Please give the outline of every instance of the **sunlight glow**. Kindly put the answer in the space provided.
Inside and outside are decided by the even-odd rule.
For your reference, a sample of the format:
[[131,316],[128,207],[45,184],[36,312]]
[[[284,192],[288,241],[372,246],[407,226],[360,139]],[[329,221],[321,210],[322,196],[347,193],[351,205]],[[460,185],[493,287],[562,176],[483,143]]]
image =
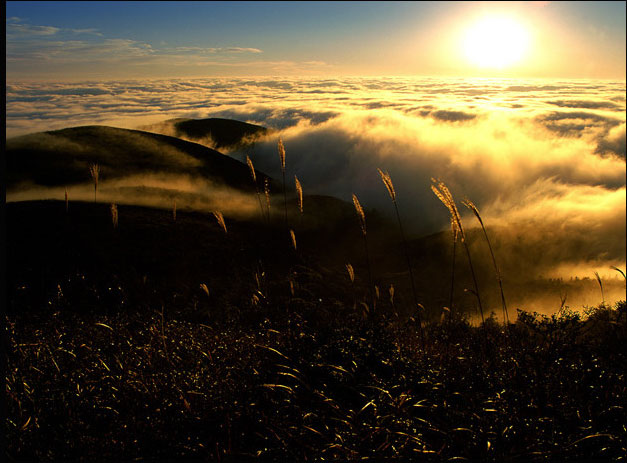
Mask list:
[[481,19],[472,25],[466,32],[463,45],[466,57],[472,64],[484,68],[491,68],[502,69],[518,62],[523,58],[528,48],[529,35],[526,29],[517,21],[511,17],[489,16]]

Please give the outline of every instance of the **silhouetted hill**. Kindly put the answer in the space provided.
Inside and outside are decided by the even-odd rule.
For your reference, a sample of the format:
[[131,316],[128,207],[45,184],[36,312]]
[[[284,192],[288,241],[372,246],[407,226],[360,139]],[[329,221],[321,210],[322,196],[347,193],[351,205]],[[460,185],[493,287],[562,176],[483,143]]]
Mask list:
[[[21,136],[7,140],[6,160],[7,164],[7,186],[9,190],[21,184],[32,184],[47,186],[75,184],[89,181],[89,165],[96,162],[100,165],[102,177],[108,179],[159,173],[198,176],[217,183],[248,191],[254,190],[248,166],[219,152],[198,144],[159,134],[104,126],[84,126]],[[265,175],[258,172],[258,178],[263,182]]]
[[164,121],[163,123],[142,127],[143,130],[169,135],[203,144],[218,149],[230,150],[244,147],[270,132],[264,127],[235,120],[218,118],[196,119],[187,119],[179,118]]

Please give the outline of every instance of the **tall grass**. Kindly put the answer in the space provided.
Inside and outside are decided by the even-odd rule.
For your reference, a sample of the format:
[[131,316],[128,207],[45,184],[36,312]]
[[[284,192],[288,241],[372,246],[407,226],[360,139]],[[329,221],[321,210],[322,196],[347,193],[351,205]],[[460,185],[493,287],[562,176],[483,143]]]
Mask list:
[[297,249],[297,245],[296,238],[294,230],[290,229],[289,233],[290,233],[291,240],[293,247],[296,252]]
[[452,195],[444,183],[432,178],[432,183],[431,188],[434,193],[447,208],[448,209],[452,219],[455,223],[461,240],[465,248],[468,261],[475,290],[474,293],[477,299],[482,321],[484,328],[484,333],[487,342],[487,335],[485,332],[485,318],[477,281],[473,266],[460,215]]
[[264,180],[264,192],[266,203],[267,214],[268,224],[270,223],[270,209],[271,205],[270,196],[270,192],[269,179],[266,177]]
[[299,210],[302,215],[303,211],[303,193],[302,186],[299,180],[296,175],[294,176],[295,182],[295,186],[298,198],[298,204]]
[[221,228],[223,229],[225,234],[227,234],[227,229],[224,218],[222,213],[218,211],[214,211],[213,214]]
[[602,305],[605,305],[604,291],[602,281],[598,272],[595,271],[594,274],[598,283],[599,284],[602,298]]
[[456,254],[456,245],[458,238],[459,233],[457,227],[456,223],[451,216],[451,228],[453,245],[452,252],[451,280],[450,294],[449,301],[449,321],[451,323],[454,306],[454,292],[455,276]]
[[111,204],[110,207],[111,216],[112,220],[112,224],[114,229],[117,229],[118,225],[118,209],[116,204]]
[[283,143],[281,138],[279,138],[278,145],[278,152],[280,160],[282,174],[283,188],[284,202],[285,216],[284,221],[285,219],[285,229],[288,230],[288,225],[287,202],[286,192],[285,171],[285,151]]
[[89,169],[94,185],[94,201],[96,204],[97,200],[97,189],[99,181],[100,168],[99,164],[95,163],[94,163],[90,165]]
[[502,304],[503,314],[503,318],[505,324],[506,322],[509,326],[509,318],[508,311],[504,294],[502,279],[490,241],[482,219],[479,212],[477,207],[467,198],[461,202],[473,212],[480,224],[484,234],[490,253],[499,285]]
[[625,273],[620,269],[614,266],[610,266],[610,268],[620,273],[627,282],[627,277]]
[[369,280],[369,290],[373,312],[376,305],[375,297],[373,291],[373,282],[368,248],[367,233],[365,214],[361,205],[356,195],[354,193],[352,196],[354,205],[357,215],[359,219],[360,227],[362,232],[364,243],[365,254],[367,267]]
[[407,245],[401,219],[398,208],[396,192],[391,178],[388,172],[384,172],[379,168],[377,169],[386,188],[393,203],[399,227],[399,228],[403,250],[408,268],[409,275],[414,303],[414,309],[418,315],[418,322],[420,330],[423,351],[425,347],[424,335],[422,325],[422,318],[419,311],[419,305],[415,285],[413,271],[410,258],[407,249]]
[[[256,195],[259,203],[261,216],[263,222],[264,218],[264,212],[262,204],[261,197],[257,181],[256,172],[252,161],[248,155],[246,157],[246,161],[250,171],[254,186],[255,186]],[[269,216],[268,219],[269,221]]]

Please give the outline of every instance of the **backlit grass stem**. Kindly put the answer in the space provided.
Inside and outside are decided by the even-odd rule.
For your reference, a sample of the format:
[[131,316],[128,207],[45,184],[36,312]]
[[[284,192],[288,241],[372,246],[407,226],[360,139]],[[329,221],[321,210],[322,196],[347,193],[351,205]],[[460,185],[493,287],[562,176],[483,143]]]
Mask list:
[[369,292],[370,294],[372,311],[374,312],[374,308],[376,305],[375,298],[373,290],[373,282],[369,256],[367,237],[367,232],[366,225],[365,214],[361,205],[356,195],[354,193],[352,196],[356,212],[358,216],[363,237],[364,241],[364,245],[366,261],[368,271],[369,283]]
[[395,189],[389,173],[385,172],[378,168],[378,171],[393,203],[399,227],[402,245],[408,268],[409,275],[414,303],[414,309],[417,311],[422,345],[424,352],[425,346],[424,335],[422,325],[422,318],[420,312],[416,289],[414,280],[413,271],[408,251],[404,232],[398,208]]
[[452,195],[444,183],[432,178],[432,183],[431,188],[434,193],[448,209],[452,219],[456,224],[460,237],[465,249],[475,289],[474,293],[477,299],[480,313],[484,330],[484,335],[487,343],[487,335],[485,329],[485,319],[476,277],[465,235],[460,216]]
[[90,172],[94,185],[94,201],[96,204],[97,200],[97,189],[99,181],[100,166],[96,163],[92,163],[89,168]]
[[252,180],[255,187],[256,195],[259,203],[261,216],[263,222],[265,216],[261,198],[259,188],[257,182],[256,173],[254,168],[253,163],[249,156],[246,156],[246,161],[251,173]]
[[288,231],[288,225],[287,202],[286,192],[285,171],[285,151],[283,143],[281,138],[279,138],[278,146],[278,150],[281,166],[283,185],[284,202],[285,216],[285,227]]
[[492,260],[499,285],[502,304],[503,312],[503,318],[505,324],[506,322],[509,326],[509,320],[508,311],[504,294],[501,274],[497,265],[496,259],[489,239],[484,224],[477,207],[468,199],[465,199],[462,203],[472,211],[476,217],[480,224],[484,234],[490,253]]

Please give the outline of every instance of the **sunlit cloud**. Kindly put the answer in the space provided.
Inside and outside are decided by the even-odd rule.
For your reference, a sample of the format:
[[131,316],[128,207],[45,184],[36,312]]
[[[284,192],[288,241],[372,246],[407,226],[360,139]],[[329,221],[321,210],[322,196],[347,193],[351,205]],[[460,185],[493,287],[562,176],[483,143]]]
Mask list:
[[[336,79],[282,78],[220,78],[37,84],[17,81],[7,82],[7,136],[74,126],[98,124],[165,132],[164,120],[175,118],[231,118],[264,126],[274,130],[266,139],[257,140],[253,149],[228,153],[243,162],[249,154],[258,170],[280,177],[275,142],[281,135],[287,152],[286,170],[301,181],[305,194],[330,194],[349,201],[355,192],[365,206],[386,215],[393,213],[376,168],[388,170],[396,188],[400,210],[409,232],[416,235],[448,229],[447,212],[429,190],[431,176],[444,180],[459,201],[467,196],[479,207],[488,225],[498,231],[497,247],[502,251],[505,269],[525,268],[529,275],[557,275],[562,271],[612,265],[625,267],[625,83],[612,81],[554,80],[548,81],[382,78],[352,78]],[[465,220],[472,224],[473,217],[465,214]]]

